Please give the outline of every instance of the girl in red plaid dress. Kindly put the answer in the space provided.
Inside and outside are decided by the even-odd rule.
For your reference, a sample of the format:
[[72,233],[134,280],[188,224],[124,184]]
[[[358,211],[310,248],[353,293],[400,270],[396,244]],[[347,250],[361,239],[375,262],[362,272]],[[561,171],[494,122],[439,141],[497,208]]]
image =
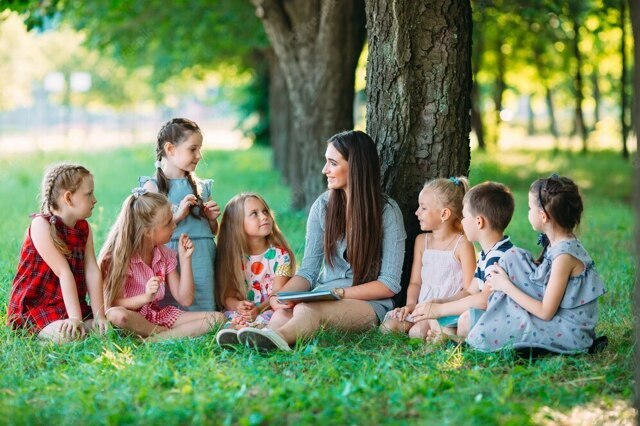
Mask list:
[[[40,214],[35,214],[28,230],[21,250],[19,266],[14,279],[7,312],[8,324],[15,329],[25,329],[41,338],[59,342],[64,342],[84,337],[89,329],[94,329],[102,335],[108,329],[104,311],[101,275],[95,257],[92,232],[86,220],[90,216],[97,201],[94,195],[94,184],[92,175],[86,168],[77,165],[59,164],[48,169],[42,181]],[[87,290],[91,301],[91,307],[86,303]]]
[[[191,259],[194,249],[192,241],[183,233],[178,240],[178,257],[175,251],[164,246],[170,240],[175,227],[171,205],[166,196],[137,187],[124,202],[117,220],[113,226],[101,251],[99,259],[103,275],[108,319],[115,325],[143,337],[151,337],[155,340],[201,335],[209,331],[217,324],[225,322],[225,316],[218,312],[186,312],[170,305],[161,307],[159,303],[165,296],[165,283],[175,300],[182,306],[192,305],[194,297],[194,283]],[[180,263],[180,273],[177,268],[178,258]]]

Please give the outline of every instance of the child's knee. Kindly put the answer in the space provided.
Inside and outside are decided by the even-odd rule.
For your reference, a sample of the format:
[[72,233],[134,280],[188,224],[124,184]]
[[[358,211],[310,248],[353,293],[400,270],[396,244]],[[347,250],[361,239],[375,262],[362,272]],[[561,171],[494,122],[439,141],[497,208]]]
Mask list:
[[408,334],[410,338],[416,338],[425,339],[430,329],[428,321],[422,321],[417,323],[410,328]]
[[381,324],[379,328],[380,332],[384,333],[384,334],[392,332],[399,332],[401,331],[400,322],[395,319],[391,318],[387,319]]
[[109,309],[106,313],[107,320],[112,324],[120,328],[126,328],[128,321],[128,313],[126,309],[121,307],[115,307]]

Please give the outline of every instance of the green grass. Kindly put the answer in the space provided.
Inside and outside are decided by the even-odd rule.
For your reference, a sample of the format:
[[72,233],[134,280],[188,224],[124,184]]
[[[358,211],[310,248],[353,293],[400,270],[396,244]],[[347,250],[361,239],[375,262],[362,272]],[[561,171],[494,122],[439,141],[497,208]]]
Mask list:
[[[218,349],[211,334],[199,338],[148,345],[112,332],[105,338],[91,337],[85,341],[63,346],[45,345],[0,326],[0,424],[159,424],[190,423],[255,425],[262,424],[363,424],[400,423],[531,424],[545,421],[543,406],[564,414],[575,408],[597,407],[612,411],[632,397],[632,357],[633,353],[631,297],[636,268],[632,237],[633,213],[630,203],[632,167],[608,152],[587,156],[533,152],[515,152],[496,155],[473,153],[471,183],[490,179],[505,182],[513,188],[517,202],[516,216],[508,231],[517,244],[535,251],[535,235],[526,221],[526,194],[531,180],[554,171],[575,177],[584,189],[586,209],[580,235],[607,285],[608,292],[601,300],[599,332],[609,335],[610,347],[596,356],[551,357],[536,361],[517,359],[510,353],[483,354],[453,346],[430,351],[422,344],[400,336],[383,336],[376,332],[347,335],[328,330],[298,345],[293,353],[259,354],[249,350],[230,351]],[[82,163],[94,172],[99,206],[91,220],[99,247],[124,198],[136,183],[137,175],[151,172],[153,160],[151,147],[95,153],[52,153],[0,158],[0,199],[4,212],[0,229],[0,320],[5,323],[6,303],[29,213],[37,211],[36,191],[45,165],[63,158]],[[289,191],[270,168],[270,152],[259,147],[243,152],[207,152],[198,169],[199,176],[214,178],[214,198],[223,206],[232,195],[243,190],[258,190],[276,211],[278,222],[299,256],[303,253],[305,214],[288,210]],[[620,419],[631,419],[629,410],[613,412]],[[557,414],[547,414],[546,420],[555,421]]]

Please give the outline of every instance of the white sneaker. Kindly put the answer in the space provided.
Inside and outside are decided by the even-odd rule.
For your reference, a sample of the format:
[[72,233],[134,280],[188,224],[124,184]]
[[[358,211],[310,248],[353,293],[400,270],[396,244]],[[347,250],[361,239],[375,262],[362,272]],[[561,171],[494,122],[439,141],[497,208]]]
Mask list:
[[289,344],[275,331],[268,328],[259,329],[257,328],[247,327],[240,330],[237,337],[241,344],[261,350],[270,350],[279,349],[285,351],[291,351]]
[[219,331],[216,335],[216,340],[219,346],[226,347],[239,345],[240,343],[238,336],[238,330],[231,328],[224,328]]

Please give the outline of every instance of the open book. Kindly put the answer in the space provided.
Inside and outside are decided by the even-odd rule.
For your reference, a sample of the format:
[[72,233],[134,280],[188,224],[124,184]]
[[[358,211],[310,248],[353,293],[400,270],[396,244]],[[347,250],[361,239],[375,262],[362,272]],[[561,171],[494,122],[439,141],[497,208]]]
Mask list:
[[338,300],[341,298],[330,290],[322,290],[324,291],[306,292],[280,292],[276,293],[277,300],[281,303],[297,303],[304,302],[325,301]]

